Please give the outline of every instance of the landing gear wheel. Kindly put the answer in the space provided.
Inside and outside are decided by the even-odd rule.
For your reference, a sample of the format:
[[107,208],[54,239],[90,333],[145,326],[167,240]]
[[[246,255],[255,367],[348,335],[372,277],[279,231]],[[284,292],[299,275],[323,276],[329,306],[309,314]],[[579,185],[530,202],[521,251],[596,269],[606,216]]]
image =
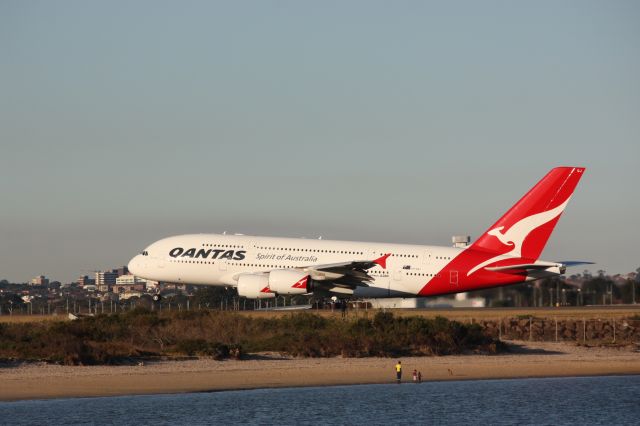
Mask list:
[[154,302],[158,302],[161,301],[162,297],[159,293],[158,294],[154,294],[152,297],[152,299]]

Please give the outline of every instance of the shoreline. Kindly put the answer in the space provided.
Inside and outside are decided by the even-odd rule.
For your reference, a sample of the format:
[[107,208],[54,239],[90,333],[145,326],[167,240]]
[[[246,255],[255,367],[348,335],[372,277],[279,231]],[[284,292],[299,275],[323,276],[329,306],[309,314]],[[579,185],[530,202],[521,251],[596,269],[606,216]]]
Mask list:
[[[141,366],[65,366],[45,364],[28,364],[0,367],[0,401],[65,398],[163,394],[257,389],[262,388],[331,386],[395,383],[394,367],[397,358],[293,358],[272,354],[259,354],[260,359],[215,361],[211,359],[151,362]],[[402,357],[403,371],[403,384],[412,384],[412,370],[416,369],[422,372],[423,382],[458,380],[491,380],[529,378],[627,375],[640,375],[640,354],[631,347],[616,348],[606,347],[586,347],[568,343],[530,342],[507,342],[511,351],[501,355],[455,355],[435,357]]]

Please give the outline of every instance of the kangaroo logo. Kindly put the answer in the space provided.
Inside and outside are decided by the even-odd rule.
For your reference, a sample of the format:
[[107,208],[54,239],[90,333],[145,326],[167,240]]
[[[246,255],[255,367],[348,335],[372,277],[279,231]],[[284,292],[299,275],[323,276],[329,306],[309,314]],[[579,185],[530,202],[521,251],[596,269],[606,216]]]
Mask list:
[[294,284],[292,287],[293,288],[301,288],[306,289],[309,276],[305,276]]
[[565,202],[553,209],[529,216],[517,222],[505,232],[503,232],[504,226],[500,226],[490,230],[487,234],[495,237],[504,245],[514,247],[508,252],[491,258],[477,265],[468,272],[466,276],[469,276],[478,270],[496,261],[510,257],[515,258],[522,258],[522,245],[527,237],[532,231],[558,217],[565,209],[571,197],[568,197]]

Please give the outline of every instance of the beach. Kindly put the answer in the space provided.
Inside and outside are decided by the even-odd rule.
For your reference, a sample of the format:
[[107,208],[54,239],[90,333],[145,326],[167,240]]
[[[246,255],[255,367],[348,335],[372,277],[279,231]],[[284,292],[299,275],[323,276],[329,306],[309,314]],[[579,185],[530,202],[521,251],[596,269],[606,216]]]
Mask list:
[[[146,362],[142,365],[130,366],[65,366],[40,363],[33,364],[3,365],[0,369],[0,400],[9,401],[14,400],[194,392],[261,388],[389,383],[395,381],[395,358],[294,358],[269,353],[252,355],[250,359],[218,361],[204,358],[175,361]],[[569,343],[531,342],[509,342],[510,352],[500,355],[466,355],[400,358],[403,365],[403,382],[410,383],[413,369],[421,371],[424,381],[583,376],[640,374],[640,354],[635,347],[587,347]]]

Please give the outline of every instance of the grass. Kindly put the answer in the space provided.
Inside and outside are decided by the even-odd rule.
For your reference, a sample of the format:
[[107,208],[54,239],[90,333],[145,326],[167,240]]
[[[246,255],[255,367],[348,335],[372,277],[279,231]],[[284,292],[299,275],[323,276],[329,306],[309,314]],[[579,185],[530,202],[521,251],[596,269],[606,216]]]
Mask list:
[[8,315],[4,312],[0,317],[0,323],[27,323],[47,321],[67,321],[69,317],[65,314],[66,315]]

